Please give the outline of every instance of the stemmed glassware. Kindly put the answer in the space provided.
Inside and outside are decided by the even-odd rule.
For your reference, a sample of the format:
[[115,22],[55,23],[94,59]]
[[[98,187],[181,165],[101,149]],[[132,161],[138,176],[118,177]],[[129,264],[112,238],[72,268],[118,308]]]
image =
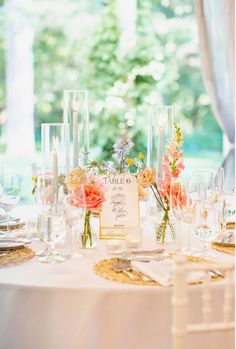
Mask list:
[[204,200],[208,198],[212,188],[214,180],[213,179],[213,172],[209,170],[197,170],[192,173],[191,180],[190,179],[191,194],[194,201]]
[[205,258],[208,256],[207,252],[207,248],[208,244],[214,240],[217,236],[219,232],[219,219],[218,210],[216,206],[215,205],[211,205],[205,201],[204,201],[197,203],[195,210],[195,217],[193,231],[194,235],[200,240],[204,243],[203,257]]
[[15,174],[9,174],[2,172],[0,176],[0,207],[4,210],[6,214],[7,228],[7,233],[5,234],[8,234],[10,230],[10,215],[13,208],[19,203],[20,199],[20,185],[19,176]]
[[192,231],[200,240],[204,242],[204,257],[206,254],[206,250],[207,242],[213,241],[216,238],[220,231],[220,222],[223,218],[223,208],[224,202],[223,198],[224,182],[224,172],[223,168],[219,167],[216,171],[210,170],[195,171],[192,176],[190,180],[189,190],[190,192],[192,202],[194,217],[194,223]]
[[[171,208],[174,215],[177,220],[177,238],[180,249],[187,253],[191,252],[190,251],[190,228],[192,224],[193,220],[193,201],[190,196],[189,177],[182,177],[171,182],[170,199]],[[184,235],[184,230],[186,230]]]
[[58,220],[62,220],[61,217],[61,212],[55,210],[55,198],[57,190],[56,189],[56,184],[54,176],[50,174],[44,174],[37,177],[36,201],[42,209],[42,213],[39,216],[37,227],[37,229],[40,239],[45,242],[47,248],[43,251],[38,253],[39,259],[37,259],[41,262],[48,263],[55,263],[64,261],[66,258],[62,253],[56,252],[54,246],[55,238],[56,232],[55,234],[56,227]]
[[[35,199],[36,203],[40,206],[41,212],[38,217],[37,226],[37,231],[39,238],[42,242],[44,242],[42,229],[42,221],[46,211],[52,209],[52,205],[53,201],[51,195],[53,194],[48,192],[50,191],[54,191],[51,189],[54,188],[54,176],[52,175],[46,174],[48,175],[39,175],[37,178],[37,183],[35,195]],[[38,256],[46,256],[48,253],[48,245],[46,242],[44,250],[40,251],[35,254]]]
[[83,209],[81,208],[75,207],[65,203],[64,208],[64,216],[65,222],[68,228],[69,233],[70,247],[70,257],[73,258],[77,259],[82,258],[83,254],[76,252],[75,246],[76,244],[76,230],[78,222],[82,219],[83,213]]

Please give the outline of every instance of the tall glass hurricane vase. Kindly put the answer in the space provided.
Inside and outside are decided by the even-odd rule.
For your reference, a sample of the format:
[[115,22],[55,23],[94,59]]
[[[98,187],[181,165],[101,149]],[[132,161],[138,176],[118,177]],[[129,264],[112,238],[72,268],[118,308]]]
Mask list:
[[68,141],[69,125],[60,123],[46,123],[41,125],[42,133],[42,154],[43,174],[50,174],[54,176],[55,184],[55,191],[56,189],[54,205],[57,209],[60,202],[60,195],[59,186],[60,180],[64,176],[66,176],[69,170],[69,156]]
[[158,178],[162,178],[162,163],[165,150],[165,145],[167,144],[168,140],[172,138],[173,134],[174,110],[173,106],[164,106],[148,105],[148,120],[147,143],[147,165],[156,168]]
[[74,168],[85,165],[89,150],[89,119],[88,96],[88,90],[64,90],[63,102],[64,116],[64,122],[69,124],[69,136],[70,152],[71,156],[70,161],[70,168]]

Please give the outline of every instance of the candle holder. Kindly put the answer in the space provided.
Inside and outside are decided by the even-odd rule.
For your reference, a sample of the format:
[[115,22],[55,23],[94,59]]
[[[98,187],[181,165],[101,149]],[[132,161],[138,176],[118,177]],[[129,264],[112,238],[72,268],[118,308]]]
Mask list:
[[168,106],[163,106],[159,107],[151,104],[148,108],[148,121],[147,144],[147,164],[148,166],[156,168],[158,178],[162,178],[162,164],[163,158],[165,151],[165,146],[170,138],[172,140],[173,133],[174,111],[174,107]]
[[42,163],[43,173],[53,174],[56,180],[58,181],[58,177],[62,175],[67,175],[69,168],[69,146],[68,141],[69,125],[61,123],[45,123],[41,125],[42,139]]
[[75,168],[79,166],[83,167],[86,163],[87,158],[89,150],[89,122],[88,99],[88,90],[64,90],[63,96],[64,122],[69,124],[69,141],[71,158],[70,159],[70,168]]

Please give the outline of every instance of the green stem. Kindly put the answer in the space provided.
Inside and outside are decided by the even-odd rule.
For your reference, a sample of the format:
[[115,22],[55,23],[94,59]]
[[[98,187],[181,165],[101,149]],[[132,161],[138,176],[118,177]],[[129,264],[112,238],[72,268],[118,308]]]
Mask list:
[[158,187],[156,181],[153,185],[157,192],[159,196],[159,198],[162,204],[162,208],[165,209],[165,207],[163,201],[163,200],[160,193],[158,189]]
[[84,224],[84,229],[82,239],[82,245],[85,249],[87,243],[88,237],[90,241],[90,248],[92,245],[92,235],[91,230],[90,219],[91,211],[89,210],[87,210],[85,215]]
[[[160,201],[160,200],[157,196],[153,188],[153,185],[150,186],[153,193],[157,201],[162,208],[164,211],[165,209],[165,208],[162,201]],[[158,190],[157,191],[158,193]]]
[[163,219],[163,223],[162,238],[162,243],[166,242],[165,241],[165,237],[166,233],[167,224],[169,221],[168,213],[169,211],[169,206],[167,205]]

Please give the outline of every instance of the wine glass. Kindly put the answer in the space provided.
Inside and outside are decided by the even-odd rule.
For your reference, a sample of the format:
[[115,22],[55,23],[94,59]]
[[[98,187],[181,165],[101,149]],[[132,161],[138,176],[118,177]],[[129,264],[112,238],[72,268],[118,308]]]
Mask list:
[[224,170],[222,167],[218,167],[216,171],[211,171],[211,176],[209,192],[208,199],[211,203],[216,204],[221,203],[221,205],[223,200],[224,180]]
[[76,227],[78,223],[82,218],[83,214],[83,210],[80,208],[72,206],[68,204],[64,204],[64,216],[65,222],[68,228],[69,233],[70,247],[70,257],[73,258],[78,259],[80,258],[84,255],[75,251],[76,237]]
[[195,217],[193,229],[193,233],[198,239],[202,241],[204,245],[203,254],[203,258],[207,258],[207,250],[208,244],[214,240],[217,236],[219,232],[219,218],[217,206],[208,204],[206,201],[201,201],[203,202],[197,203],[195,210]]
[[20,185],[19,176],[15,174],[9,174],[2,172],[1,176],[0,177],[0,207],[4,210],[6,214],[7,226],[7,235],[10,231],[10,215],[13,208],[19,203],[20,199]]
[[[42,212],[51,211],[53,206],[54,199],[54,195],[55,179],[53,175],[49,174],[42,174],[44,175],[39,175],[37,178],[37,182],[35,194],[35,200],[41,209]],[[38,215],[37,228],[37,232],[40,240],[43,242],[42,228],[41,227],[42,223],[41,221],[43,218],[43,214]],[[48,244],[45,244],[45,249],[36,253],[37,256],[46,256],[48,253]]]
[[[186,236],[183,236],[184,231],[183,230],[183,223],[189,224],[190,209],[191,203],[189,192],[189,182],[187,177],[183,177],[171,180],[170,197],[170,205],[173,213],[177,221],[177,238],[180,250],[182,250],[182,243],[184,239],[185,241]],[[188,245],[189,248],[189,231],[187,231]]]
[[40,255],[38,259],[39,262],[48,263],[56,263],[65,261],[68,258],[65,254],[57,252],[55,249],[55,240],[57,236],[61,231],[61,227],[63,223],[63,217],[59,214],[53,213],[55,212],[45,211],[40,216],[38,223],[37,230],[41,240],[46,244],[46,249]]
[[55,179],[54,175],[48,174],[42,174],[44,175],[39,175],[37,178],[37,183],[35,195],[36,200],[37,204],[41,207],[42,210],[47,211],[52,211],[55,200]]
[[215,189],[217,193],[222,194],[224,189],[224,169],[222,167],[218,167],[218,168],[215,175]]
[[209,197],[209,190],[211,190],[212,184],[212,171],[208,170],[198,170],[194,171],[191,177],[191,188],[192,196],[195,201],[204,200],[208,197]]

